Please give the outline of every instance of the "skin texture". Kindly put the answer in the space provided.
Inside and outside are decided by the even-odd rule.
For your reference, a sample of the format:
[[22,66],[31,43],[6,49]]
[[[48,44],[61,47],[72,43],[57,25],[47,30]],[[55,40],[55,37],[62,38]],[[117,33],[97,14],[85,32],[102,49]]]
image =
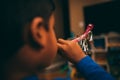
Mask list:
[[77,42],[67,40],[59,39],[57,44],[60,50],[61,49],[62,49],[64,53],[64,56],[67,58],[69,58],[67,59],[74,63],[76,63],[80,61],[80,60],[86,56],[85,54],[80,47]]
[[49,27],[48,32],[44,27],[44,25],[38,26],[40,22],[41,23],[45,21],[44,20],[42,17],[35,17],[30,24],[30,29],[32,38],[36,41],[38,45],[42,45],[43,47],[37,50],[30,46],[29,41],[28,43],[29,39],[27,37],[28,32],[27,30],[29,29],[26,29],[23,38],[26,42],[24,46],[23,47],[19,49],[18,53],[16,53],[16,57],[15,55],[11,60],[10,59],[6,65],[6,76],[7,80],[19,80],[23,78],[24,77],[29,76],[35,73],[37,74],[38,70],[41,70],[48,66],[49,66],[56,56],[58,48],[64,51],[64,56],[69,60],[73,62],[77,62],[86,56],[82,51],[83,50],[79,47],[78,43],[61,39],[58,40],[58,44],[57,42],[54,31],[54,25],[55,21],[54,18],[54,14],[52,14],[49,19],[48,26]]
[[[57,53],[57,42],[56,37],[54,31],[54,15],[53,13],[50,17],[48,24],[49,29],[48,30],[48,31],[45,29],[43,25],[39,27],[38,24],[43,22],[44,21],[42,17],[35,17],[31,23],[30,29],[32,34],[33,39],[37,42],[38,45],[42,45],[44,47],[40,49],[37,49],[37,50],[30,46],[31,45],[27,42],[26,43],[21,49],[20,48],[17,54],[16,52],[16,56],[14,56],[11,60],[10,59],[6,65],[6,74],[8,79],[11,80],[19,80],[23,77],[30,75],[33,73],[37,73],[38,70],[42,70],[43,69],[47,66],[49,66],[54,59]],[[27,34],[26,32],[25,36]],[[28,38],[23,38],[26,39],[27,39]],[[37,35],[39,34],[40,36]],[[28,40],[24,40],[26,41]]]

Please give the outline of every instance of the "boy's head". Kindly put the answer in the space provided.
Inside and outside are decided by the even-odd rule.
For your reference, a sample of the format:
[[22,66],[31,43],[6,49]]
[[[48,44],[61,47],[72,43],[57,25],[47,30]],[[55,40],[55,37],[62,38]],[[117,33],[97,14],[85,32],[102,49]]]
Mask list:
[[10,64],[15,64],[21,68],[25,70],[30,70],[35,69],[42,68],[49,65],[51,63],[55,56],[57,51],[57,43],[54,31],[54,13],[53,15],[54,9],[54,5],[52,1],[53,0],[5,0],[5,2],[2,2],[2,7],[3,5],[2,12],[2,23],[0,27],[1,28],[0,31],[0,53],[2,61],[1,62],[5,64],[3,65]]

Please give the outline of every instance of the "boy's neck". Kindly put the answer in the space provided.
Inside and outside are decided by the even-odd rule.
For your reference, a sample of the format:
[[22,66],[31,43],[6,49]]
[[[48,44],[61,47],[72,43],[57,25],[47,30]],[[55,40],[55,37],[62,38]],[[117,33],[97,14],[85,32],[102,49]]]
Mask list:
[[11,62],[7,64],[5,68],[5,74],[6,80],[20,80],[25,77],[28,76],[32,75],[27,71],[22,70],[19,66],[19,65],[16,64],[16,62]]
[[29,75],[29,74],[22,72],[16,72],[10,71],[12,72],[8,72],[6,75],[6,80],[22,80],[22,78],[23,78]]

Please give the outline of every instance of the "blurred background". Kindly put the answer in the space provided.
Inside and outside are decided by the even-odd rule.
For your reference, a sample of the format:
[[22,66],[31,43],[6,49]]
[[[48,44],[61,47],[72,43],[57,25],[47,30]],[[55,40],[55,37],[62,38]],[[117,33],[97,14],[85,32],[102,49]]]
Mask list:
[[[55,16],[56,20],[55,29],[57,38],[62,38],[67,39],[76,37],[76,35],[81,35],[85,30],[87,25],[90,23],[94,24],[95,27],[93,31],[93,47],[90,48],[91,53],[90,55],[92,59],[96,62],[108,72],[114,76],[117,80],[120,80],[120,19],[120,1],[118,0],[54,0],[56,7]],[[41,73],[40,74],[40,78],[42,78],[50,80],[63,80],[64,77],[64,80],[84,80],[84,78],[81,73],[78,73],[75,68],[74,65],[72,65],[67,61],[63,58],[61,56],[57,55],[55,60],[54,60],[53,64],[46,68],[46,70]]]

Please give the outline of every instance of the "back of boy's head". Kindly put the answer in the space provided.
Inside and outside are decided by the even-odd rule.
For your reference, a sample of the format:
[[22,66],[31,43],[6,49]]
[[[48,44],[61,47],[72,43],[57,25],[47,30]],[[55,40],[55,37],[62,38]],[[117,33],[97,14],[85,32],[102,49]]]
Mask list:
[[[39,17],[39,16],[43,18],[45,23],[46,25],[48,21],[48,20],[50,16],[54,10],[54,5],[52,1],[53,0],[2,0],[4,1],[0,1],[1,7],[2,5],[1,9],[2,11],[0,18],[1,16],[2,22],[0,26],[0,57],[1,61],[0,62],[4,63],[4,61],[6,61],[14,55],[15,55],[16,51],[21,47],[24,45],[23,36],[24,34],[23,33],[25,29],[26,26],[31,22],[34,17]],[[45,27],[47,30],[48,28],[47,24]]]

